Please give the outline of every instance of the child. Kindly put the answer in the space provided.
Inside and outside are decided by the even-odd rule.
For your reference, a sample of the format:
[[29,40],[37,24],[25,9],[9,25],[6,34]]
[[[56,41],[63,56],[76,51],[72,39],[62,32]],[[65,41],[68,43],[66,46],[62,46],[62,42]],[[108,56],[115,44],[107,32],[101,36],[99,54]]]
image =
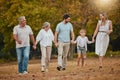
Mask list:
[[89,44],[94,42],[91,41],[90,42],[86,36],[86,30],[85,29],[81,29],[79,33],[80,33],[80,36],[77,37],[76,41],[73,42],[76,43],[77,43],[77,51],[78,55],[77,66],[79,66],[80,58],[82,60],[81,65],[83,68],[84,64],[84,59],[86,58],[87,44],[88,42]]

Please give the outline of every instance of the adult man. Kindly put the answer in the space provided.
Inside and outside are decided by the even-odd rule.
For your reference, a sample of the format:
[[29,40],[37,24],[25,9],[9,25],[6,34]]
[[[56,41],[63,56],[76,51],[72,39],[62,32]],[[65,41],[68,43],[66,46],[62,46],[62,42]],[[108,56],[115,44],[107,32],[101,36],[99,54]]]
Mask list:
[[31,39],[33,44],[35,45],[35,43],[33,33],[30,27],[31,26],[26,25],[26,21],[25,16],[22,16],[18,19],[19,23],[18,25],[14,27],[13,32],[13,38],[15,39],[16,43],[16,50],[18,62],[18,68],[19,74],[27,74],[28,73],[27,70],[28,63],[29,59],[30,47],[30,39]]
[[[70,16],[67,14],[66,13],[63,17],[63,21],[58,24],[56,28],[55,36],[55,40],[54,43],[55,41],[55,46],[58,47],[58,65],[57,70],[61,71],[59,70],[65,70],[66,68],[67,57],[70,46],[70,42],[74,43],[72,42],[74,42],[74,36],[73,27],[71,23],[69,22],[70,20]],[[70,32],[71,34],[72,40],[70,41]]]

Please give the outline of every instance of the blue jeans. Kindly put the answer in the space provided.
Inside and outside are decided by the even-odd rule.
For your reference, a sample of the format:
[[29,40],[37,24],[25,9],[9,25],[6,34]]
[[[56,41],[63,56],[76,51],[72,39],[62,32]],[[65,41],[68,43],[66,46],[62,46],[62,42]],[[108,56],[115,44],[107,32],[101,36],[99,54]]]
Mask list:
[[24,73],[22,72],[27,71],[28,62],[29,60],[30,46],[28,46],[24,47],[16,48],[17,55],[18,63],[18,69],[19,73]]

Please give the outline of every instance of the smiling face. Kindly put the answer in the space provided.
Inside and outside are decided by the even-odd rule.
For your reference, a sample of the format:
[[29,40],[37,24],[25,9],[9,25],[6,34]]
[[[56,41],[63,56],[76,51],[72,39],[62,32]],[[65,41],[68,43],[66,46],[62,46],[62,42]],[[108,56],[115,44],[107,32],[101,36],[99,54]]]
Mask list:
[[21,22],[20,24],[23,28],[26,24],[26,19],[25,19],[21,20]]
[[81,29],[80,32],[79,32],[82,37],[84,37],[86,35],[86,31],[83,29]]
[[47,31],[50,29],[50,25],[49,25],[44,28],[46,32]]
[[71,22],[70,21],[70,17],[66,18],[68,19],[64,19],[65,23]]
[[105,16],[102,14],[100,14],[100,18],[101,20],[105,19]]
[[101,13],[100,12],[100,16],[99,14],[101,20],[107,20],[107,16],[105,12]]
[[20,25],[22,26],[20,27],[24,27],[26,25],[26,21],[25,16],[21,16],[18,20]]

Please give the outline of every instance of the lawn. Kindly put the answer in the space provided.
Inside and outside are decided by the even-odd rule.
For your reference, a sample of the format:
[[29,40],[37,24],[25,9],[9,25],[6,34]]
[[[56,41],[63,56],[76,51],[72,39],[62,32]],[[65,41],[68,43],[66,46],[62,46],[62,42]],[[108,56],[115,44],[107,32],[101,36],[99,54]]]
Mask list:
[[40,60],[30,60],[29,62],[28,71],[29,73],[25,75],[18,75],[17,72],[17,62],[12,62],[8,63],[0,64],[0,80],[120,80],[120,58],[118,57],[106,57],[104,60],[104,64],[103,68],[99,70],[98,65],[98,58],[94,58],[88,57],[90,58],[87,58],[86,62],[86,66],[81,68],[80,66],[76,66],[76,58],[72,60],[69,60],[67,63],[67,67],[65,71],[57,71],[56,66],[57,68],[57,59],[51,59],[49,70],[48,72],[42,73],[40,70]]

